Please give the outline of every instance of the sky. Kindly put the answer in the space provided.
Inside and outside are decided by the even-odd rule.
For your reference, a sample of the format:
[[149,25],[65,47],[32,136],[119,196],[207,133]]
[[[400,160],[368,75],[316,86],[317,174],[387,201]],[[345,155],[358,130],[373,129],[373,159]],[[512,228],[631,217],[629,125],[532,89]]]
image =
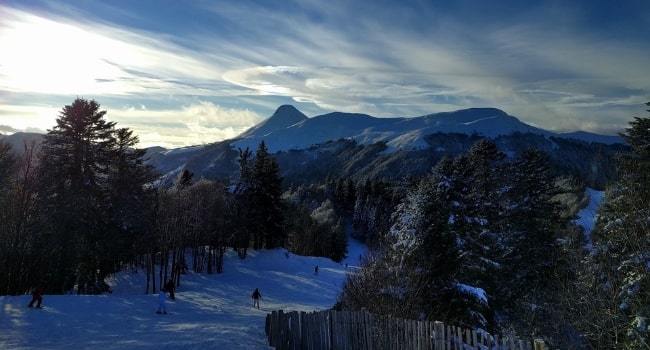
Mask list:
[[19,131],[44,132],[54,127],[60,110],[78,97],[99,101],[109,120],[134,131],[144,148],[155,145],[172,148],[209,143],[231,138],[271,116],[280,105],[291,104],[310,117],[335,111],[364,113],[377,117],[413,117],[474,107],[497,107],[529,124],[556,132],[580,130],[612,135],[623,131],[635,117],[647,117],[644,103],[650,101],[650,2],[644,0],[605,1],[551,0],[528,1],[414,0],[393,1],[301,0],[274,1],[254,0],[226,1],[190,0],[114,0],[110,1],[0,0],[0,134]]

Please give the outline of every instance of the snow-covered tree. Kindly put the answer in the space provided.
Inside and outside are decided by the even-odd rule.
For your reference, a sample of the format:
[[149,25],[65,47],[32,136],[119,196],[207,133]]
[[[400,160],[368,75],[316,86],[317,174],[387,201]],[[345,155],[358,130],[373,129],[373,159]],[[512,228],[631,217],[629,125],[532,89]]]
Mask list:
[[[487,300],[458,279],[461,270],[462,254],[461,240],[451,228],[454,222],[455,190],[454,165],[452,160],[445,159],[437,165],[432,174],[428,176],[407,194],[394,213],[394,223],[390,231],[382,237],[377,255],[367,259],[362,271],[362,275],[351,275],[342,296],[343,307],[349,295],[353,296],[359,294],[358,288],[372,289],[364,292],[376,303],[364,306],[405,318],[424,318],[482,326],[486,325]],[[371,282],[375,285],[362,286]],[[370,272],[374,276],[364,276]]]
[[498,287],[494,276],[499,274],[502,267],[500,259],[505,249],[503,238],[504,233],[499,225],[500,215],[500,206],[504,183],[502,168],[505,155],[497,149],[497,145],[491,140],[483,139],[476,142],[466,154],[458,156],[453,162],[449,180],[451,187],[449,192],[452,203],[450,229],[458,239],[460,252],[462,258],[460,270],[463,276],[464,283],[485,289],[491,297],[496,297],[495,292]]
[[[382,237],[380,249],[363,272],[373,272],[376,276],[351,276],[348,288],[357,288],[366,280],[380,285],[371,299],[388,303],[382,306],[365,306],[389,309],[403,317],[421,317],[499,330],[502,322],[509,313],[523,310],[512,305],[527,305],[529,311],[536,301],[542,305],[542,300],[535,298],[547,292],[543,288],[552,274],[556,238],[568,223],[568,218],[561,218],[559,205],[553,201],[554,182],[547,159],[538,151],[525,152],[517,159],[507,159],[492,140],[479,140],[468,152],[452,159],[444,158],[437,164],[433,171],[407,194],[395,211],[391,231]],[[512,317],[506,325],[511,328],[520,326],[518,317]],[[521,328],[528,332],[531,328],[527,325]]]
[[570,231],[570,218],[563,214],[567,209],[554,197],[559,191],[556,180],[551,173],[548,159],[541,151],[530,149],[522,153],[506,165],[502,174],[505,180],[500,199],[500,216],[498,224],[504,248],[500,273],[494,276],[498,286],[493,305],[502,315],[509,315],[501,320],[501,327],[516,329],[519,334],[546,336],[557,332],[553,325],[559,322],[551,316],[558,308],[557,302],[559,285],[566,269],[559,242],[567,242],[566,233]]
[[585,298],[577,301],[576,305],[582,316],[576,322],[591,346],[599,348],[646,349],[650,347],[650,170],[650,118],[636,117],[622,136],[630,146],[630,152],[620,154],[618,165],[619,179],[607,189],[604,201],[599,211],[596,225],[592,234],[592,250],[584,262],[581,277],[577,286]]

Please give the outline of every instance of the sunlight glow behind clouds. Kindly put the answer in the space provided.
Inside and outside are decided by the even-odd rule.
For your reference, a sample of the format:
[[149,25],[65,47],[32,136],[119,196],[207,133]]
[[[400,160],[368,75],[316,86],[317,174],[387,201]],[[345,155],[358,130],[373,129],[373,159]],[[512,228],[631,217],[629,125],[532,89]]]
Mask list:
[[191,51],[177,47],[171,43],[157,40],[140,33],[130,32],[94,23],[71,22],[67,23],[53,21],[15,10],[0,7],[0,14],[11,19],[0,27],[0,46],[13,48],[2,53],[0,72],[2,88],[16,92],[25,91],[48,94],[58,94],[123,95],[139,93],[172,94],[179,91],[199,95],[210,94],[206,90],[183,82],[192,79],[202,81],[219,78],[214,68],[190,55]]
[[72,26],[57,23],[27,14],[13,13],[7,20],[0,33],[0,46],[11,49],[3,52],[2,65],[0,72],[3,88],[13,91],[27,91],[43,93],[66,94],[82,91],[90,93],[100,93],[105,90],[99,88],[98,79],[112,79],[120,75],[119,70],[107,63],[97,55],[92,44],[97,42],[95,36]]

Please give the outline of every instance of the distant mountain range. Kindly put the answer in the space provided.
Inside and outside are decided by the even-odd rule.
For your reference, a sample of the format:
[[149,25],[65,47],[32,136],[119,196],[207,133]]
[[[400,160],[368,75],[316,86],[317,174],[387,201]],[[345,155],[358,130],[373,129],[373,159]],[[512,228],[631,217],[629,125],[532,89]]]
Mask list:
[[[500,148],[509,148],[510,153],[516,153],[520,147],[534,147],[552,152],[560,152],[557,140],[566,140],[564,148],[571,146],[571,140],[580,143],[580,154],[587,152],[584,148],[591,144],[598,144],[609,155],[609,148],[622,146],[623,140],[618,136],[600,135],[581,131],[570,133],[555,133],[526,124],[501,110],[493,108],[474,108],[407,118],[379,118],[364,114],[334,112],[309,118],[290,104],[278,108],[272,116],[233,139],[202,145],[172,149],[151,146],[147,151],[148,162],[158,170],[168,182],[185,169],[191,170],[197,178],[233,178],[237,173],[238,149],[250,148],[254,152],[263,140],[270,153],[275,154],[280,161],[284,176],[291,181],[312,179],[318,181],[325,176],[352,176],[360,179],[369,176],[397,177],[429,170],[442,155],[465,150],[478,138],[499,139]],[[23,139],[38,140],[43,135],[18,133],[7,136],[0,136],[17,150],[23,150]],[[452,137],[434,136],[443,134],[456,135]],[[608,173],[600,168],[593,172]],[[567,152],[573,154],[577,151],[573,149]],[[560,160],[565,156],[556,155]],[[305,172],[312,174],[306,177]]]
[[428,147],[423,137],[436,133],[445,133],[476,134],[483,137],[492,138],[517,132],[576,139],[588,142],[597,142],[606,144],[623,143],[619,136],[600,135],[586,132],[556,133],[525,124],[515,117],[495,108],[474,108],[410,118],[379,118],[364,114],[334,112],[309,118],[292,106],[284,105],[279,107],[271,117],[243,133],[232,143],[235,147],[255,149],[263,139],[270,152],[304,149],[316,144],[343,138],[353,140],[361,144],[386,143],[391,150],[410,149],[419,149]]

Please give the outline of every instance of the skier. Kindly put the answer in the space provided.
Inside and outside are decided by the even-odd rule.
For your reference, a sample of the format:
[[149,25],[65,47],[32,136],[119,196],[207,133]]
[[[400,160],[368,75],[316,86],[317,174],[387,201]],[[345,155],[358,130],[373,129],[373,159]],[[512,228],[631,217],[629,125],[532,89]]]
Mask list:
[[318,274],[318,270],[319,270],[318,266],[315,266],[314,273],[316,276]]
[[167,314],[165,303],[166,298],[167,300],[167,295],[163,289],[162,288],[159,292],[158,299],[158,308],[156,312],[158,314]]
[[164,290],[169,293],[169,297],[171,300],[175,300],[175,296],[174,292],[175,286],[172,280],[169,280],[165,285]]
[[35,302],[37,303],[36,308],[43,308],[41,307],[42,299],[42,294],[43,290],[41,287],[37,287],[33,292],[32,295],[32,299],[30,303],[29,302],[28,307],[33,307]]
[[261,299],[261,294],[258,289],[259,288],[256,288],[253,293],[252,296],[253,301],[253,305],[254,309],[256,306],[259,310],[260,307],[259,304],[259,299]]

